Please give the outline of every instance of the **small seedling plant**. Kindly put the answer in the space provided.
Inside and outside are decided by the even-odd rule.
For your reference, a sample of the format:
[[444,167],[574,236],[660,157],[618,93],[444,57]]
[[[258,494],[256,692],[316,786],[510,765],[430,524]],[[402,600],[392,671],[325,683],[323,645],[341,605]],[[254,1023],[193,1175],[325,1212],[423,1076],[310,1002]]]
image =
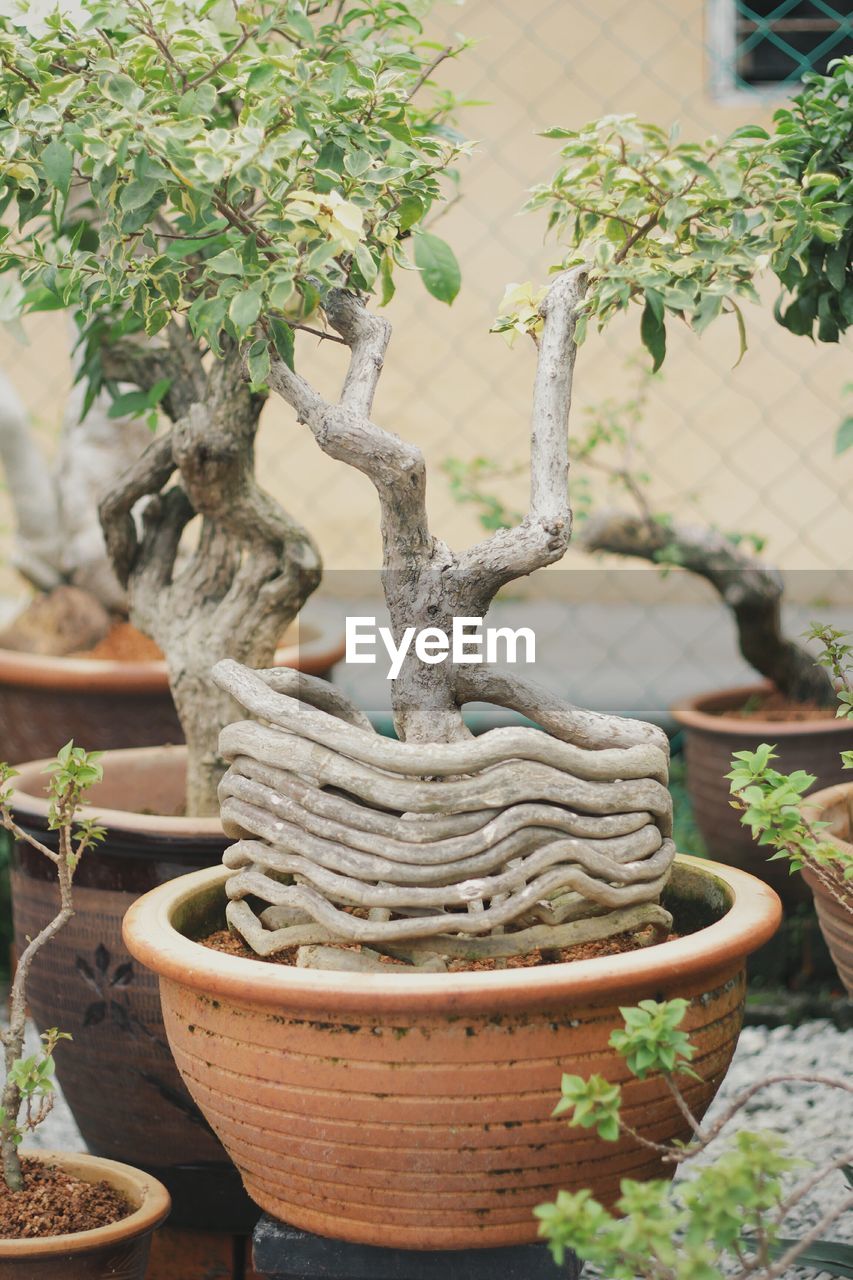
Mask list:
[[41,1053],[25,1055],[27,983],[35,957],[62,930],[74,914],[72,886],[82,856],[103,839],[105,832],[93,819],[79,820],[77,815],[88,789],[102,778],[99,753],[89,753],[69,741],[45,771],[50,774],[48,828],[57,835],[55,850],[16,824],[12,809],[12,784],[17,772],[5,763],[0,763],[0,823],[18,840],[25,842],[55,865],[59,894],[59,909],[54,917],[30,940],[19,957],[11,985],[9,1025],[0,1035],[3,1044],[5,1075],[0,1104],[0,1156],[4,1181],[10,1192],[24,1189],[18,1148],[24,1136],[44,1120],[54,1104],[54,1052],[60,1041],[72,1038],[54,1027],[41,1034]]
[[[777,756],[771,744],[761,743],[755,751],[735,752],[728,776],[733,806],[741,812],[741,823],[748,827],[759,846],[769,850],[769,861],[788,861],[791,875],[808,867],[845,911],[853,917],[853,857],[846,848],[835,845],[822,834],[828,824],[810,816],[805,798],[817,778],[803,769],[784,775],[772,766]],[[838,700],[837,718],[853,719],[853,648],[842,631],[816,622],[808,634],[822,646],[818,662],[829,671],[836,687]],[[841,755],[844,766],[853,769],[853,751],[843,751]],[[853,831],[852,812],[849,820]]]
[[[613,1032],[609,1041],[636,1079],[659,1077],[673,1096],[691,1135],[686,1142],[656,1143],[635,1131],[622,1114],[622,1086],[599,1076],[564,1075],[555,1115],[568,1115],[570,1126],[596,1130],[601,1139],[615,1143],[625,1136],[659,1153],[662,1161],[676,1168],[696,1162],[689,1176],[674,1182],[621,1180],[621,1194],[611,1212],[585,1191],[559,1193],[555,1202],[537,1207],[540,1234],[547,1240],[556,1262],[561,1265],[569,1249],[613,1280],[781,1280],[796,1261],[831,1272],[849,1249],[821,1237],[853,1204],[851,1188],[799,1240],[784,1237],[785,1221],[798,1204],[822,1181],[841,1172],[853,1189],[853,1150],[813,1170],[791,1154],[779,1134],[739,1129],[718,1154],[709,1158],[709,1147],[732,1132],[731,1124],[763,1088],[797,1082],[853,1092],[853,1083],[821,1075],[779,1074],[754,1083],[734,1098],[713,1122],[704,1126],[691,1109],[683,1082],[700,1079],[691,1064],[697,1050],[682,1027],[689,1005],[685,999],[666,1001],[643,1000],[637,1007],[621,1009],[625,1028]],[[792,1187],[790,1177],[802,1169],[802,1178]]]

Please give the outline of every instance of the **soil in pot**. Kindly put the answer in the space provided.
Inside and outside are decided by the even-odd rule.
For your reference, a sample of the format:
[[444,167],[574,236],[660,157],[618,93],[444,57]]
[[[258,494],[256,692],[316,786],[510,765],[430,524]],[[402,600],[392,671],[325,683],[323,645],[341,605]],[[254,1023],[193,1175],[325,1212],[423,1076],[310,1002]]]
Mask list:
[[[723,690],[681,702],[673,708],[673,717],[683,727],[688,792],[697,826],[710,857],[755,874],[772,886],[787,907],[810,900],[810,894],[799,876],[789,876],[786,862],[769,862],[766,853],[757,846],[730,803],[729,784],[726,778],[734,751],[755,749],[763,742],[774,744],[778,757],[773,766],[786,773],[802,769],[816,776],[815,789],[841,782],[844,775],[839,752],[853,749],[853,723],[826,714],[823,708],[815,718],[773,718],[780,708],[779,696],[767,684]],[[759,712],[764,706],[770,711],[764,719]]]
[[125,922],[125,939],[136,958],[159,973],[166,1031],[186,1083],[239,1167],[249,1193],[265,1211],[300,1228],[361,1243],[416,1249],[487,1247],[530,1242],[537,1238],[532,1208],[562,1189],[589,1188],[606,1203],[615,1200],[621,1176],[644,1179],[665,1174],[658,1157],[639,1142],[604,1143],[588,1131],[572,1129],[552,1115],[563,1072],[599,1072],[620,1083],[631,1120],[653,1142],[685,1137],[685,1121],[662,1082],[633,1080],[607,1042],[621,1020],[619,1008],[645,998],[687,998],[686,1029],[696,1044],[699,1079],[687,1083],[689,1103],[704,1113],[728,1066],[740,1028],[745,994],[745,956],[772,934],[779,921],[779,899],[753,877],[689,858],[675,864],[667,905],[674,908],[679,939],[630,953],[495,972],[431,973],[346,973],[268,964],[210,950],[192,940],[224,927],[224,870],[201,872],[163,886],[135,904]]
[[88,1182],[57,1166],[23,1157],[21,1162],[24,1185],[21,1191],[13,1192],[0,1179],[0,1238],[37,1238],[91,1230],[117,1222],[129,1215],[133,1209],[126,1196],[106,1181]]
[[[167,747],[108,753],[103,757],[104,781],[91,791],[89,813],[107,828],[107,840],[83,859],[75,877],[75,915],[53,943],[36,957],[28,985],[29,1005],[39,1031],[57,1025],[73,1036],[73,1051],[57,1054],[57,1076],[88,1148],[96,1154],[147,1169],[168,1187],[174,1203],[173,1224],[202,1229],[250,1231],[257,1217],[230,1162],[181,1081],[167,1043],[155,977],[133,961],[121,942],[121,917],[139,895],[173,877],[218,863],[227,842],[217,821],[176,818],[184,799],[185,748]],[[19,950],[53,913],[57,892],[50,862],[24,844],[14,845],[11,876],[16,944]],[[42,763],[35,762],[21,768],[14,804],[17,822],[47,844],[56,838],[48,830]]]
[[[101,1280],[119,1277],[123,1280],[144,1280],[150,1251],[152,1233],[169,1216],[170,1202],[166,1189],[151,1176],[130,1166],[86,1155],[44,1152],[27,1152],[24,1163],[29,1185],[17,1196],[3,1195],[0,1211],[3,1215],[0,1242],[0,1280]],[[30,1208],[22,1210],[22,1201],[27,1201]]]

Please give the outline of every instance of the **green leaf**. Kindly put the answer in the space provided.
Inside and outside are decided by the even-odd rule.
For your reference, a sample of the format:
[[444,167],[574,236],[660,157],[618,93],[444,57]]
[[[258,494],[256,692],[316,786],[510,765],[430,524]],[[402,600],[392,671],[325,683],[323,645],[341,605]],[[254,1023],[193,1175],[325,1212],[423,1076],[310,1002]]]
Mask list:
[[[797,1258],[796,1263],[798,1267],[812,1268],[817,1271],[853,1280],[853,1247],[847,1242],[819,1240],[811,1243]],[[795,1238],[780,1238],[773,1241],[770,1246],[770,1254],[772,1258],[779,1258],[798,1242]],[[751,1249],[755,1244],[753,1237],[744,1237],[744,1241]]]
[[457,295],[461,284],[461,272],[455,255],[449,245],[438,237],[426,232],[419,232],[415,238],[415,263],[421,272],[423,281],[429,293],[440,301],[451,304]]
[[370,289],[376,280],[378,268],[366,246],[362,243],[357,243],[355,250],[355,258],[358,269],[366,288]]
[[265,385],[270,371],[270,357],[267,339],[259,339],[250,346],[247,359],[248,366],[252,387],[256,388]]
[[238,331],[245,332],[256,322],[260,313],[261,299],[259,292],[254,289],[247,289],[235,295],[230,304],[228,314]]
[[111,419],[116,419],[128,416],[138,416],[149,408],[147,392],[136,390],[119,395],[115,398],[109,408],[107,416]]
[[270,317],[268,321],[277,353],[287,366],[292,370],[294,369],[294,357],[295,337],[293,329],[284,322],[274,317]]
[[124,212],[132,212],[147,205],[160,188],[159,181],[147,178],[133,180],[122,189],[119,200],[121,208]]
[[424,205],[420,198],[414,195],[404,196],[400,204],[399,215],[400,230],[406,231],[421,219],[424,213]]
[[666,352],[666,330],[664,317],[656,315],[654,302],[647,298],[643,311],[640,328],[641,340],[652,357],[653,363],[653,372],[658,372],[665,358]]
[[853,446],[853,415],[850,415],[842,421],[837,430],[835,438],[834,451],[837,456]]
[[45,176],[51,185],[61,192],[62,196],[67,198],[73,167],[73,152],[63,143],[55,139],[47,145],[42,153],[41,158]]
[[124,74],[115,74],[106,76],[103,82],[103,88],[107,97],[125,107],[134,110],[140,106],[144,97],[144,92],[130,77]]

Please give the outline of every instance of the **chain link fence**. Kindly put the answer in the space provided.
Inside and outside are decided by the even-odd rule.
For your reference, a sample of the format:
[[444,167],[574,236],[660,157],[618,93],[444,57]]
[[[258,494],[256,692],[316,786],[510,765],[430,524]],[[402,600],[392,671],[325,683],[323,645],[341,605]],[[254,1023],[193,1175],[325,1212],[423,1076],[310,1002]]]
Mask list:
[[[440,234],[454,246],[463,268],[463,289],[451,309],[427,298],[417,278],[405,279],[388,310],[395,331],[375,408],[377,420],[423,446],[430,469],[430,510],[434,531],[456,547],[482,536],[473,507],[456,502],[440,466],[445,458],[490,457],[515,474],[504,496],[516,510],[526,505],[525,461],[534,353],[488,332],[507,281],[542,280],[550,257],[539,219],[518,213],[528,188],[550,174],[556,145],[536,133],[556,123],[573,128],[606,113],[630,113],[666,125],[679,120],[684,138],[723,134],[746,122],[765,123],[796,86],[803,69],[853,49],[850,2],[727,0],[440,0],[429,20],[429,37],[446,42],[458,30],[476,41],[470,52],[447,68],[447,78],[466,101],[459,126],[479,145],[462,172],[459,196],[440,217]],[[765,539],[767,558],[787,572],[794,631],[810,613],[845,618],[853,595],[847,567],[851,537],[851,455],[833,456],[833,434],[844,412],[843,386],[851,378],[849,348],[814,345],[783,330],[772,319],[772,287],[764,305],[748,312],[750,351],[737,369],[737,332],[720,322],[700,340],[688,332],[672,334],[665,372],[650,391],[642,430],[654,509]],[[638,566],[611,576],[574,548],[560,570],[537,576],[537,597],[554,597],[554,611],[541,614],[551,683],[593,705],[661,714],[669,697],[743,675],[727,620],[710,594],[675,572],[662,584],[658,572]],[[261,480],[317,537],[327,567],[326,606],[363,595],[360,572],[379,563],[378,513],[372,488],[364,478],[324,457],[281,404],[267,405],[258,449]],[[49,455],[70,377],[63,319],[47,314],[27,324],[29,346],[3,335],[0,361],[27,405]],[[588,339],[577,360],[575,415],[607,398],[629,397],[636,379],[638,320],[635,315]],[[343,370],[340,351],[306,340],[299,357],[305,374],[329,391]],[[1,594],[21,591],[8,564],[12,517],[6,500],[0,513]],[[524,585],[496,609],[516,609],[528,590]]]

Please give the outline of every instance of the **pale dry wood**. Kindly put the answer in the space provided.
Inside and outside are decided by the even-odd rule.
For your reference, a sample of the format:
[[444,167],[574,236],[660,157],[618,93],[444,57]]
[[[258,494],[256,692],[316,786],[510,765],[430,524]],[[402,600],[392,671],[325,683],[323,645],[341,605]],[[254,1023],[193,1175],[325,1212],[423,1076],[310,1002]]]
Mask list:
[[[238,754],[231,761],[229,771],[220,787],[220,796],[229,794],[230,779],[237,775],[264,783],[271,790],[271,804],[299,810],[299,821],[308,829],[351,843],[352,847],[375,851],[401,842],[405,847],[434,845],[447,840],[446,856],[476,851],[520,826],[545,826],[577,837],[608,838],[632,834],[655,820],[648,811],[599,816],[578,813],[566,807],[532,803],[446,814],[385,813],[365,807],[347,796],[324,791],[309,780]],[[226,824],[225,833],[239,838],[240,830]]]
[[[421,951],[472,959],[530,954],[534,951],[558,949],[652,927],[664,936],[672,926],[672,916],[657,904],[643,904],[638,906],[624,907],[605,914],[556,926],[536,926],[510,934],[481,937],[460,937],[448,934],[431,937],[427,940],[408,939],[403,945],[382,941],[381,949],[389,954],[415,959]],[[294,930],[287,926],[280,929],[275,926],[277,907],[264,912],[265,923],[261,924],[244,902],[230,901],[227,908],[228,922],[257,954],[267,956],[275,954],[288,946],[301,945]],[[304,928],[305,944],[321,944],[335,941],[335,931],[314,926]]]
[[470,768],[465,776],[446,779],[439,785],[418,778],[391,774],[282,729],[267,731],[253,722],[241,721],[227,725],[220,736],[220,753],[226,761],[237,755],[249,755],[280,768],[290,768],[319,785],[346,791],[367,803],[402,812],[431,813],[468,812],[486,807],[498,808],[531,800],[548,801],[593,814],[614,814],[650,810],[666,835],[671,828],[672,802],[667,788],[653,777],[608,782],[579,779],[550,764],[508,757],[474,775]]
[[626,780],[651,778],[666,782],[668,757],[658,746],[645,743],[629,746],[587,750],[531,728],[495,728],[471,741],[452,743],[399,743],[362,728],[347,724],[319,709],[271,689],[257,674],[228,659],[216,664],[211,675],[215,683],[258,718],[335,751],[359,763],[395,773],[443,776],[481,770],[509,758],[551,765],[578,778],[590,780],[618,777]]
[[[358,830],[359,807],[351,806],[349,824],[321,818],[257,780],[229,769],[219,789],[223,828],[228,836],[239,839],[248,834],[259,834],[253,825],[247,825],[244,804],[255,812],[248,817],[255,823],[260,812],[267,816],[279,832],[300,831],[377,859],[377,866],[397,867],[401,876],[409,866],[419,875],[430,876],[432,866],[473,866],[473,858],[496,865],[503,858],[513,857],[571,830],[573,824],[559,806],[518,805],[504,811],[493,820],[469,834],[427,843],[414,843]],[[663,842],[658,826],[649,821],[632,834],[614,837],[587,831],[585,840],[578,840],[593,853],[600,853],[622,863],[654,852]]]

